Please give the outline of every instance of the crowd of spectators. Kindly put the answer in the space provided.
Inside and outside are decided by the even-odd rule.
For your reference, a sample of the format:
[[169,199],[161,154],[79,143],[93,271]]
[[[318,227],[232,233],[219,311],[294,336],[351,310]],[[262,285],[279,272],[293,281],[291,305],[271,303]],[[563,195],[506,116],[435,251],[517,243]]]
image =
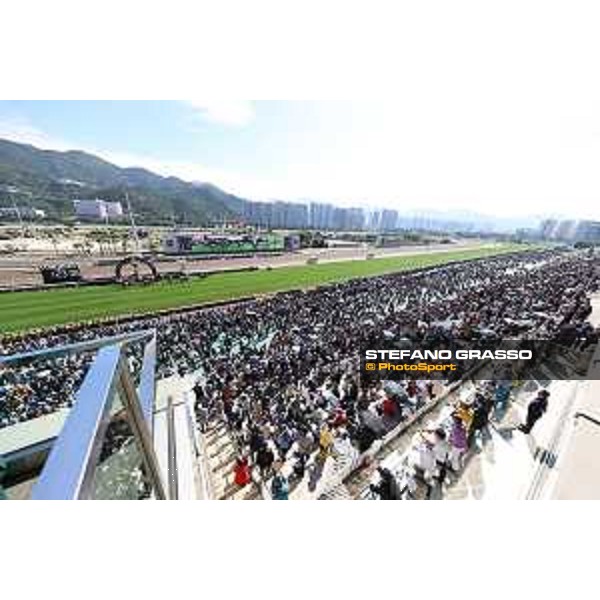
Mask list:
[[505,415],[512,386],[511,379],[501,379],[494,381],[489,380],[478,382],[474,391],[463,398],[459,398],[444,405],[439,415],[413,434],[407,450],[401,455],[399,462],[393,454],[384,461],[390,466],[379,465],[373,483],[368,487],[372,497],[385,500],[394,500],[423,498],[430,499],[435,491],[440,497],[446,484],[454,477],[458,476],[463,468],[466,456],[478,444],[484,444],[492,436],[489,429],[491,419],[495,417],[498,421]]
[[[586,321],[591,311],[589,294],[598,288],[598,265],[596,257],[582,252],[546,250],[490,258],[328,285],[305,291],[295,291],[209,309],[143,317],[123,323],[89,323],[0,339],[0,355],[29,351],[155,327],[158,335],[158,377],[194,373],[197,416],[205,429],[216,419],[225,422],[238,443],[239,459],[236,474],[256,469],[266,478],[277,471],[277,465],[294,455],[298,473],[302,473],[309,456],[316,451],[323,457],[334,451],[335,443],[348,442],[361,451],[440,392],[433,382],[366,382],[359,379],[360,348],[377,347],[384,340],[405,338],[423,342],[439,336],[475,340],[485,336],[580,340],[595,340],[596,333]],[[0,371],[0,428],[70,406],[92,357],[87,354]],[[129,358],[133,371],[139,367],[140,356],[134,349]]]
[[[475,390],[466,397],[445,404],[436,419],[431,420],[413,435],[407,450],[399,457],[391,455],[378,466],[367,493],[372,498],[386,500],[429,499],[443,497],[446,488],[459,478],[469,455],[483,447],[492,436],[490,428],[493,419],[498,425],[506,415],[513,382],[507,379],[478,381]],[[528,404],[525,421],[522,425],[510,428],[528,435],[547,409],[550,392],[542,387]]]

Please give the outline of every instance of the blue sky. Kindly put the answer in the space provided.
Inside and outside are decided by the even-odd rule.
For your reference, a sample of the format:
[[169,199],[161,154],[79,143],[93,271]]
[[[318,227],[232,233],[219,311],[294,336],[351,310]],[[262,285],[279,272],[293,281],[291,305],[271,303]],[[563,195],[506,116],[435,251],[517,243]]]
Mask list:
[[[255,197],[298,197],[319,190],[308,183],[312,170],[322,170],[324,160],[333,167],[344,158],[343,140],[346,123],[352,120],[345,104],[300,102],[196,101],[1,101],[0,106],[0,135],[48,148],[88,150],[124,166],[145,166],[166,174],[175,174],[187,179],[212,181],[234,191]],[[308,179],[296,189],[291,181],[299,175]]]
[[596,105],[568,105],[569,96],[549,96],[544,88],[538,89],[545,99],[478,87],[458,96],[446,95],[433,85],[401,98],[377,102],[297,101],[0,101],[0,136],[46,148],[87,150],[122,166],[142,166],[166,175],[176,175],[188,180],[209,181],[229,191],[254,199],[319,199],[350,205],[392,206],[400,210],[466,210],[498,215],[567,214],[592,217],[600,190],[600,178],[596,175],[600,158],[600,124]]

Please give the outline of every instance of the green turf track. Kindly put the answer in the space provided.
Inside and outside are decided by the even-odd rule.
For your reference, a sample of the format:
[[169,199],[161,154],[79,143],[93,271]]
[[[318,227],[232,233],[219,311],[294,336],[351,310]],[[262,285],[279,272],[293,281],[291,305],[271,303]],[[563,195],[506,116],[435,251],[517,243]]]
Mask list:
[[268,270],[215,274],[203,279],[194,278],[185,283],[158,283],[153,285],[127,288],[117,285],[54,289],[26,292],[12,292],[0,294],[0,332],[18,332],[57,325],[201,304],[287,290],[316,286],[322,284],[407,270],[446,263],[452,261],[478,258],[503,253],[526,249],[526,246],[505,244],[457,251],[428,253],[409,256],[399,256],[368,260],[345,261],[302,266],[284,267]]

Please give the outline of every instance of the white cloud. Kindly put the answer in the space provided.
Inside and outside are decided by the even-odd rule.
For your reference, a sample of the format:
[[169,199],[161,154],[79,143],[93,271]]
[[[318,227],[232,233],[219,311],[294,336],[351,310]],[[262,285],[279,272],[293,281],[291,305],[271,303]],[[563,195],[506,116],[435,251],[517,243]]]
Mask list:
[[159,158],[151,156],[117,152],[105,152],[95,151],[94,153],[121,167],[142,167],[165,177],[174,176],[187,181],[201,183],[209,183],[217,186],[228,192],[248,198],[262,199],[269,188],[257,181],[249,179],[229,170],[205,166],[191,161],[179,161]]
[[251,102],[242,100],[189,100],[184,102],[197,111],[203,119],[229,126],[234,126],[238,127],[246,125],[251,122],[254,117],[254,110]]
[[175,176],[187,181],[210,183],[220,187],[226,191],[248,198],[262,199],[271,195],[276,191],[263,183],[243,177],[228,170],[209,167],[192,161],[182,161],[159,158],[151,155],[129,153],[83,145],[52,136],[31,124],[28,120],[21,118],[0,119],[0,139],[5,139],[34,146],[38,148],[61,151],[74,150],[81,150],[97,156],[120,167],[140,167],[166,177]]
[[76,149],[78,146],[70,144],[64,140],[50,136],[24,119],[18,118],[0,120],[0,138],[31,145],[45,149],[50,149],[62,151]]
[[[139,166],[166,176],[173,175],[189,181],[209,182],[240,196],[255,199],[316,199],[348,205],[365,204],[393,207],[401,211],[418,210],[469,210],[502,216],[554,214],[598,218],[600,144],[600,87],[597,81],[579,79],[564,87],[556,81],[537,81],[535,85],[524,82],[516,95],[512,86],[492,85],[493,73],[482,73],[478,80],[461,82],[461,93],[437,95],[434,83],[419,93],[382,101],[312,103],[307,111],[317,117],[305,119],[300,129],[292,112],[273,135],[278,141],[268,147],[257,137],[258,154],[242,162],[234,151],[230,160],[241,166],[233,168],[228,158],[211,168],[193,160],[193,154],[181,161],[159,156],[158,144],[139,154],[122,153],[113,148],[84,146],[51,137],[25,120],[0,121],[0,136],[46,148],[85,150],[124,167]],[[254,108],[251,103],[228,103],[189,101],[202,116],[241,126],[252,118]]]

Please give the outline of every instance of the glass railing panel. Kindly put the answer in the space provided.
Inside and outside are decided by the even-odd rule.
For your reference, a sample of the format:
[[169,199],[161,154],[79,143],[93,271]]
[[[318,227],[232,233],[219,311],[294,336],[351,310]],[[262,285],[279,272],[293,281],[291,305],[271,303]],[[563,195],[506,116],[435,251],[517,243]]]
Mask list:
[[75,402],[77,392],[94,358],[94,352],[83,352],[79,354],[45,358],[29,363],[11,364],[0,367],[0,480],[8,499],[22,499],[27,497],[45,465],[50,452]]
[[141,499],[166,497],[163,476],[159,471],[152,441],[152,427],[155,395],[156,339],[152,330],[20,354],[0,357],[0,496],[18,499]]
[[123,388],[115,390],[108,421],[101,443],[100,453],[93,472],[89,499],[116,499],[120,500],[147,499],[153,495],[152,483],[146,469],[143,451],[134,433],[134,428],[131,415],[124,400]]

